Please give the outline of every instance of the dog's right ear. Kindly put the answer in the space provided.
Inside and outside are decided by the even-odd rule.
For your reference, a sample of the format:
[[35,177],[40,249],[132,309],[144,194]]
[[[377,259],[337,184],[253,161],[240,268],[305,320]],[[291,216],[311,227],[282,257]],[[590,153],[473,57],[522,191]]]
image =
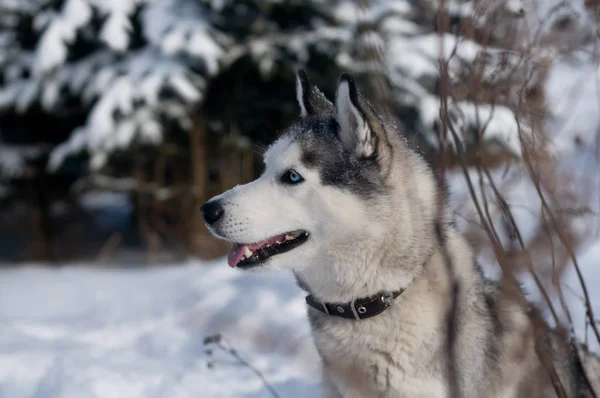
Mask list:
[[333,113],[335,109],[334,105],[333,105],[317,87],[312,85],[306,73],[303,69],[299,69],[296,75],[296,96],[301,112],[301,117],[305,118],[312,115]]

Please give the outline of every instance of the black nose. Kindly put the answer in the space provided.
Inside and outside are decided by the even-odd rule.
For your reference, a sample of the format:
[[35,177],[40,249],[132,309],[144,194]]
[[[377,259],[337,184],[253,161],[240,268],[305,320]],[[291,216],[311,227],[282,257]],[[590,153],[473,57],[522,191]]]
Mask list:
[[223,208],[221,205],[220,201],[216,200],[214,201],[210,201],[201,206],[201,211],[204,219],[207,224],[211,225],[218,221],[222,216],[224,212]]

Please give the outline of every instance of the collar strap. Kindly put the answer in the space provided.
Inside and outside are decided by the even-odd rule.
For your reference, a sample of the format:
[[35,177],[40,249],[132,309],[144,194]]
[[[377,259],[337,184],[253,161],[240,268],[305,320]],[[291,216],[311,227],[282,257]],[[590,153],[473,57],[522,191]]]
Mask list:
[[311,295],[306,297],[306,301],[308,305],[328,315],[350,319],[361,320],[375,316],[383,312],[393,304],[393,300],[403,293],[405,289],[401,289],[390,293],[382,292],[370,297],[357,299],[350,302],[342,303],[324,303],[317,300]]

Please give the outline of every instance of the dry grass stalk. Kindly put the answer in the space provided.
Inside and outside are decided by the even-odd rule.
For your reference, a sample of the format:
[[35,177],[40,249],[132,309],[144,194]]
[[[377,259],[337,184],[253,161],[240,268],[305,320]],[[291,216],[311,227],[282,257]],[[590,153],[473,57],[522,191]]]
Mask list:
[[[519,286],[519,276],[524,271],[530,274],[543,299],[542,306],[549,310],[557,331],[570,331],[561,333],[566,344],[572,344],[574,325],[560,283],[561,277],[571,262],[575,268],[583,291],[588,321],[598,342],[600,338],[589,296],[575,253],[579,238],[570,225],[575,212],[559,212],[563,200],[572,200],[576,195],[559,182],[556,166],[548,152],[549,137],[544,128],[547,115],[544,94],[544,85],[552,60],[545,55],[549,46],[554,46],[563,50],[564,40],[557,41],[555,35],[542,35],[542,27],[536,32],[527,31],[523,23],[509,20],[516,15],[503,15],[496,2],[480,1],[472,17],[463,19],[459,31],[461,36],[479,43],[484,49],[492,47],[506,50],[505,55],[514,61],[489,59],[492,52],[482,51],[476,62],[454,79],[450,79],[449,64],[457,49],[452,49],[450,58],[439,60],[440,128],[438,132],[439,150],[436,164],[441,178],[445,176],[447,167],[459,167],[467,184],[470,197],[476,212],[470,228],[484,229],[487,240],[479,242],[479,249],[490,248],[502,272],[502,292],[509,292],[501,299],[523,303],[528,302]],[[490,157],[484,146],[485,133],[493,115],[494,106],[504,106],[512,110],[515,116],[521,148],[521,162],[509,164],[528,177],[539,197],[541,215],[537,232],[525,240],[513,213],[514,204],[508,202],[502,192],[509,184],[499,186],[491,169],[510,162],[507,156]],[[464,151],[456,119],[451,113],[459,101],[468,101],[476,104],[478,144],[474,151]],[[450,31],[447,0],[436,0],[436,4],[423,0],[424,10],[423,15],[435,15],[440,34]],[[553,364],[536,343],[536,352],[559,397],[566,396]],[[380,68],[374,68],[373,87],[380,88],[385,80],[382,64],[383,57],[378,48],[367,48],[366,52],[372,64],[379,64]],[[452,365],[454,336],[448,334],[449,380],[451,396],[460,397],[460,388]],[[535,336],[547,332],[550,327],[537,311],[533,311],[531,319]],[[503,228],[508,230],[513,244],[505,246],[492,210],[503,215]],[[549,292],[549,286],[554,288],[567,323],[563,322]],[[482,120],[479,110],[482,103],[492,107],[492,111],[487,120]],[[455,317],[452,305],[448,315],[448,330],[454,330]],[[380,91],[383,105],[389,105],[389,89]],[[470,173],[474,167],[479,179],[478,193]],[[445,256],[450,276],[453,275],[451,261],[446,251]],[[369,0],[357,1],[364,10],[369,6]],[[569,29],[561,24],[559,19],[555,25],[562,32]],[[445,54],[444,40],[440,40],[440,54]],[[460,287],[457,283],[453,287],[454,296],[458,295]],[[549,20],[560,11],[555,8],[550,11]],[[585,376],[586,382],[595,397],[589,378]],[[489,74],[489,66],[495,62],[495,69]],[[589,3],[588,7],[598,10],[598,5]],[[443,237],[439,234],[440,246],[444,247]],[[392,114],[388,107],[384,107],[388,116]],[[485,21],[500,21],[492,24]]]

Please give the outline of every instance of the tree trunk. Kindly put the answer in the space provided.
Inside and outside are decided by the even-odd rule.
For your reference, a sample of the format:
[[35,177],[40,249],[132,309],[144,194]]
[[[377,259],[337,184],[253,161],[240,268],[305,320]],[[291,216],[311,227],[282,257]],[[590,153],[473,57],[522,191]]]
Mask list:
[[191,253],[199,256],[204,257],[209,234],[205,226],[201,215],[200,208],[207,199],[207,184],[208,182],[206,140],[206,127],[199,115],[193,115],[194,126],[190,132],[190,149],[192,188],[191,202],[188,211],[187,218],[190,223],[189,228],[188,247]]
[[241,182],[241,152],[235,147],[229,146],[224,149],[224,153],[222,157],[223,163],[220,174],[220,191],[223,192],[233,187]]
[[245,184],[253,180],[254,176],[254,155],[252,151],[248,149],[242,151],[242,161],[241,178],[241,182]]
[[[149,209],[148,194],[138,189],[134,192],[135,197],[136,219],[138,232],[144,244],[146,251],[146,265],[155,264],[156,260],[154,241],[147,214]],[[133,171],[132,173],[135,180],[140,186],[143,186],[146,180],[145,163],[144,155],[140,151],[136,151],[134,158]]]
[[[150,250],[156,255],[163,247],[163,241],[161,237],[159,229],[162,222],[163,212],[163,208],[162,204],[158,198],[153,195],[150,199],[150,207],[151,211],[149,215],[150,219]],[[165,188],[166,186],[165,176],[166,164],[166,155],[160,146],[157,151],[159,151],[156,162],[154,163],[153,178],[153,182],[156,183],[159,188]]]
[[31,185],[31,194],[33,210],[32,217],[32,239],[29,251],[29,257],[33,260],[48,263],[55,261],[53,249],[53,235],[52,218],[50,212],[50,203],[44,182],[44,175],[43,171],[39,171],[37,175],[33,178]]

